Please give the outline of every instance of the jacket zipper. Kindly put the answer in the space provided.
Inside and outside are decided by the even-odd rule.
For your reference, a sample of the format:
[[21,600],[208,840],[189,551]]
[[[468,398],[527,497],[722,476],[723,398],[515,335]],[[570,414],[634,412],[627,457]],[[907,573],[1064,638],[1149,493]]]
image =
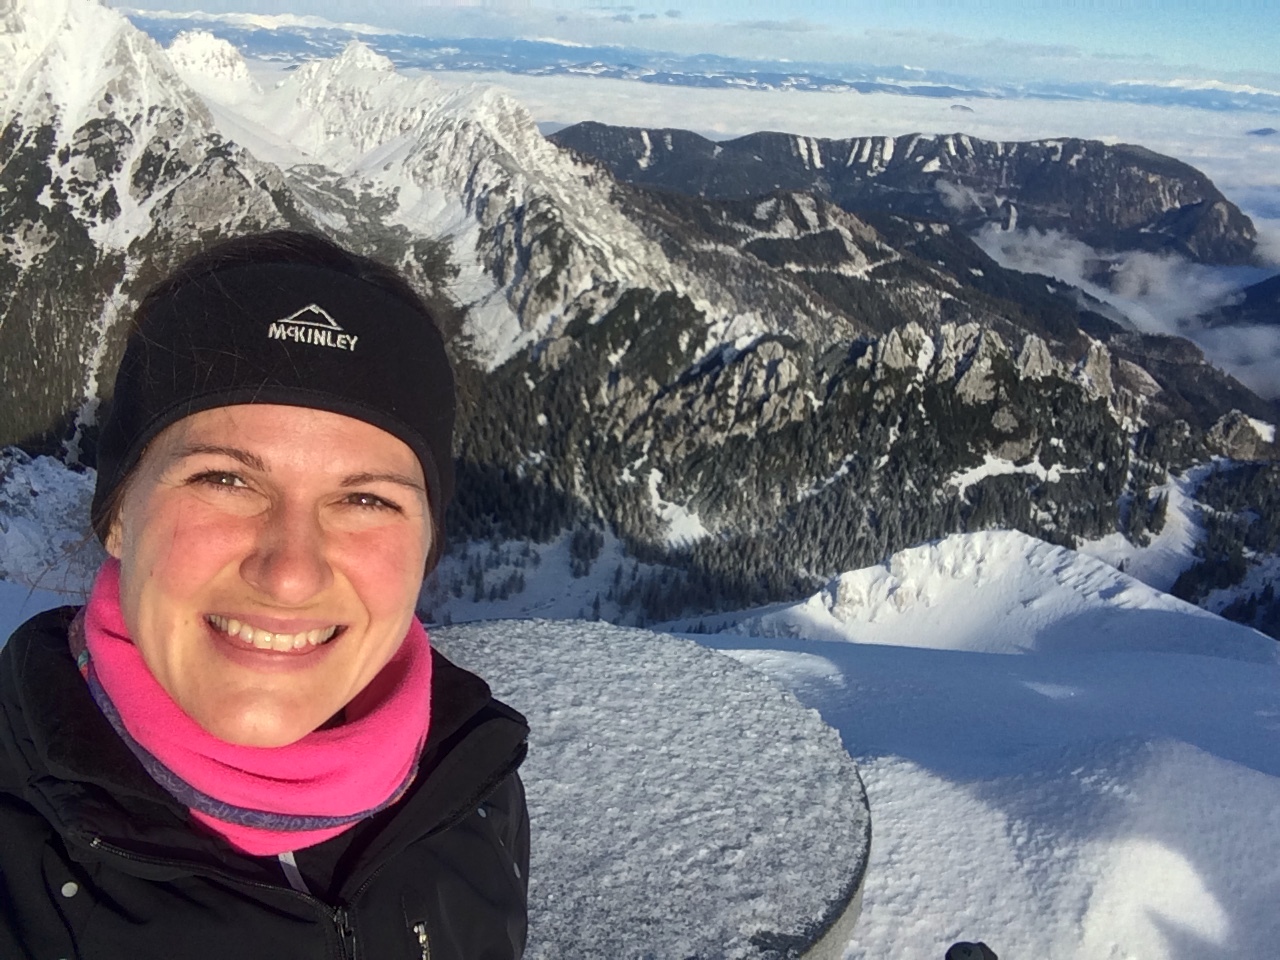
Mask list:
[[297,891],[289,887],[251,880],[215,870],[208,870],[181,859],[143,856],[113,845],[95,836],[89,839],[89,847],[128,861],[155,866],[168,866],[192,872],[194,866],[198,872],[212,875],[236,884],[285,894],[303,902],[316,911],[326,915],[336,932],[339,946],[338,960],[357,960],[357,942],[346,907],[334,907],[314,896]]
[[349,912],[346,908],[341,906],[334,909],[334,921],[338,931],[343,960],[357,960],[357,943],[354,930],[351,925]]
[[419,921],[413,925],[412,930],[417,937],[421,952],[420,960],[430,960],[430,951],[429,938],[425,921]]
[[[461,804],[444,820],[425,836],[432,836],[454,826],[473,809],[478,806],[510,775],[519,768],[527,754],[527,740],[517,749],[507,764],[494,776],[485,782],[465,804]],[[430,960],[430,936],[425,920],[413,924],[411,931],[417,937],[421,952],[420,960]],[[355,904],[369,887],[387,864],[383,863],[376,868],[362,883],[351,896],[349,902]],[[350,960],[358,960],[355,954],[355,938],[352,934]],[[346,912],[339,907],[344,916]]]

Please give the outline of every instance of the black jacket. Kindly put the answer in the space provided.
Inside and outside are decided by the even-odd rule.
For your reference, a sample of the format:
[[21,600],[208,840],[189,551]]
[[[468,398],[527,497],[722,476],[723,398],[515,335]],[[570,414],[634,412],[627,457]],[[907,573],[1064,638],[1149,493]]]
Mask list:
[[297,852],[296,859],[312,896],[291,888],[277,859],[243,856],[219,838],[192,828],[186,810],[152,780],[96,707],[67,649],[67,630],[75,608],[63,608],[37,616],[20,628],[0,654],[0,958],[7,960],[228,960],[351,960],[513,960],[521,955],[525,940],[529,819],[516,769],[524,757],[527,726],[519,714],[492,698],[485,682],[434,654],[431,725],[419,775],[404,799],[332,840]]

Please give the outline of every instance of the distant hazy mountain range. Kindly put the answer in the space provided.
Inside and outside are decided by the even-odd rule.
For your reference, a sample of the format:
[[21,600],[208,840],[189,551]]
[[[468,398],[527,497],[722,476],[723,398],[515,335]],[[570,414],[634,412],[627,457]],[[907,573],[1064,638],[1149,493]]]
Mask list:
[[708,87],[873,92],[951,99],[1034,98],[1062,100],[1094,100],[1184,106],[1223,111],[1239,110],[1280,112],[1280,91],[1205,81],[1143,82],[1032,82],[1015,84],[903,66],[764,61],[701,54],[691,55],[606,45],[589,46],[541,40],[432,37],[294,17],[157,13],[135,10],[127,12],[133,23],[166,46],[181,31],[199,27],[231,42],[248,57],[288,63],[336,55],[355,36],[402,68],[460,71],[491,71],[541,75],[562,74],[631,80],[664,85]]

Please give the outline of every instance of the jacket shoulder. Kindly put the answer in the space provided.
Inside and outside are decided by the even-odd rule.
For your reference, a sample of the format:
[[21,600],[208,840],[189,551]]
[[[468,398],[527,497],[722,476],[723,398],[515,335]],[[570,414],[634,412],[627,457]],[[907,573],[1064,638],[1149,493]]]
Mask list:
[[43,612],[31,618],[17,628],[0,651],[0,789],[10,786],[16,764],[14,751],[32,737],[27,721],[31,689],[44,689],[44,681],[49,674],[64,674],[74,669],[68,645],[69,627],[79,608],[67,606]]
[[63,606],[41,612],[21,624],[13,633],[0,651],[0,664],[8,664],[17,656],[24,656],[34,647],[58,649],[66,647],[70,624],[82,607],[76,606]]

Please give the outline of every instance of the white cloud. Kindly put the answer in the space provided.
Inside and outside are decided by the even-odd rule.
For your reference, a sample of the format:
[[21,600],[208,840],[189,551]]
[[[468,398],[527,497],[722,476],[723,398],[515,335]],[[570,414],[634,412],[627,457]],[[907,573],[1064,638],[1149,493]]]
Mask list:
[[1238,326],[1199,331],[1195,336],[1196,341],[1214,363],[1230,371],[1236,378],[1262,396],[1274,398],[1280,397],[1280,328],[1273,326]]
[[[1273,218],[1260,216],[1256,214],[1252,217],[1258,230],[1258,252],[1260,257],[1275,267],[1280,268],[1280,217]],[[1276,193],[1276,203],[1280,207],[1280,189]]]
[[[1260,278],[1256,271],[1214,267],[1193,263],[1177,255],[1140,252],[1105,255],[1078,240],[1056,231],[1021,229],[1010,232],[991,225],[977,236],[978,243],[1002,265],[1025,271],[1045,273],[1083,289],[1123,311],[1143,332],[1184,335],[1185,322],[1222,302],[1250,281]],[[1103,287],[1091,279],[1109,270],[1109,284]]]
[[[1194,318],[1233,298],[1242,287],[1261,278],[1263,272],[1247,268],[1221,268],[1192,263],[1181,257],[1140,252],[1105,256],[1082,242],[1054,231],[1020,230],[1008,232],[991,225],[977,237],[979,244],[1002,265],[1015,269],[1047,274],[1080,288],[1124,313],[1140,331],[1186,337],[1199,345],[1210,360],[1265,397],[1280,397],[1280,328],[1263,326],[1204,328]],[[1090,280],[1098,275],[1099,264],[1110,268],[1110,284],[1106,288]]]

